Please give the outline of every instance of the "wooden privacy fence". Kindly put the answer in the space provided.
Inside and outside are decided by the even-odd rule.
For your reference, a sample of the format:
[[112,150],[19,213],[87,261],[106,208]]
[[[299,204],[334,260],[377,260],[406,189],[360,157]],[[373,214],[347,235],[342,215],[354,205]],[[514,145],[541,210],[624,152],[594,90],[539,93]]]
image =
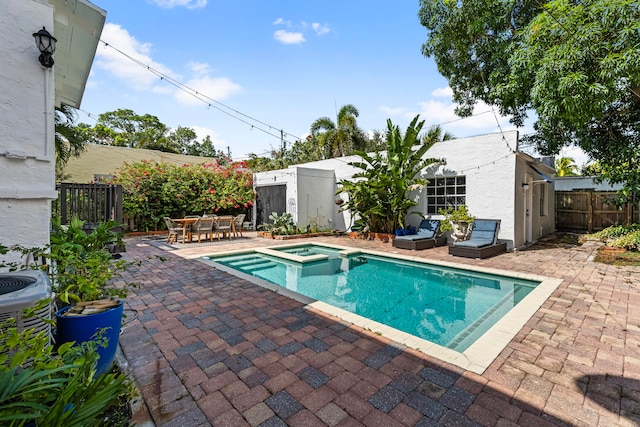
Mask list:
[[84,221],[87,228],[92,228],[97,224],[112,220],[122,225],[123,221],[122,186],[118,185],[100,184],[95,183],[89,184],[67,183],[62,183],[59,187],[59,197],[54,206],[54,215],[59,214],[61,219],[62,224],[68,224],[74,216]]
[[556,229],[571,231],[586,231],[590,233],[601,230],[612,225],[631,224],[636,220],[637,212],[634,212],[634,207],[630,202],[620,207],[616,204],[618,198],[617,192],[570,191],[555,191],[556,203]]

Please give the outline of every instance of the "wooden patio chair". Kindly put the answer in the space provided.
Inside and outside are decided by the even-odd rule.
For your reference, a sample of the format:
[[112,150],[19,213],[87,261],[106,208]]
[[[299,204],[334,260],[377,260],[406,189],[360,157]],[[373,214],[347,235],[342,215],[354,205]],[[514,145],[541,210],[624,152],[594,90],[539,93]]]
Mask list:
[[207,236],[211,242],[213,239],[213,230],[215,218],[211,217],[200,217],[196,222],[191,225],[191,231],[190,231],[192,235],[197,235],[197,239],[199,244],[201,241],[201,235],[204,234],[207,240]]
[[175,222],[169,217],[165,217],[164,220],[168,230],[168,234],[167,243],[173,243],[171,242],[177,243],[178,236],[183,235],[183,226]]
[[233,216],[229,215],[227,216],[221,216],[217,217],[217,222],[215,230],[216,235],[220,241],[220,233],[224,239],[226,233],[228,233],[231,238],[232,229],[233,225]]
[[242,236],[242,225],[246,214],[239,214],[233,218],[233,231],[234,237],[238,237],[239,234],[241,238]]

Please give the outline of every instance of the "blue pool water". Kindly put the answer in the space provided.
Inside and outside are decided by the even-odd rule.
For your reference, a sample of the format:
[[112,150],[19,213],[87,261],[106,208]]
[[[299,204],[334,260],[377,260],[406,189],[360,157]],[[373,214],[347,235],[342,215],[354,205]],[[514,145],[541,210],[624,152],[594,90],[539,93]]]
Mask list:
[[327,254],[329,259],[308,263],[299,263],[268,254],[254,253],[208,257],[215,262],[273,283],[309,297],[376,321],[451,349],[462,352],[535,288],[540,282],[424,264],[367,254],[341,256],[339,250],[318,245],[306,245],[301,247],[281,249],[286,252],[298,255]]

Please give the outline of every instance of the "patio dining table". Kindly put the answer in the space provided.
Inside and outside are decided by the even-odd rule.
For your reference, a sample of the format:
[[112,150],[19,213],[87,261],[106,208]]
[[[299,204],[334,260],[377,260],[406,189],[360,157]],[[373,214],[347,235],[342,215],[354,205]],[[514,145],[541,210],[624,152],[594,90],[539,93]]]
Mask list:
[[[188,218],[183,218],[173,219],[171,220],[175,222],[183,225],[183,243],[186,243],[187,230],[188,230],[190,225],[196,222],[199,218],[200,217],[190,217]],[[193,241],[192,240],[191,234],[189,237],[189,242]]]

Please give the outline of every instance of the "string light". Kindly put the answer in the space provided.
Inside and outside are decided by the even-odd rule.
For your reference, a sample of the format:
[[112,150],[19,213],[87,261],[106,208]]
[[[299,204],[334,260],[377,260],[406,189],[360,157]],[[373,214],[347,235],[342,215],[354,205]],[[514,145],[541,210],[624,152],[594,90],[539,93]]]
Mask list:
[[[250,130],[256,129],[281,141],[281,145],[288,143],[291,147],[295,142],[288,139],[289,136],[300,140],[303,139],[289,132],[281,130],[277,133],[269,132],[280,128],[259,120],[253,117],[203,94],[179,81],[172,78],[153,68],[147,64],[145,64],[119,49],[100,39],[99,41],[106,47],[110,48],[159,77],[159,79],[168,83],[180,90],[190,95],[206,104],[208,109],[213,108],[237,120],[250,126]],[[433,127],[441,126],[492,112],[494,116],[503,139],[511,152],[517,153],[507,142],[493,106],[491,106],[491,110],[480,112],[467,117],[463,117],[433,125]],[[269,128],[269,131],[247,121],[248,120]],[[80,109],[89,117],[98,120],[90,113]],[[272,153],[273,149],[262,152],[266,154]],[[211,104],[214,103],[224,108]],[[242,158],[249,158],[247,155]]]

